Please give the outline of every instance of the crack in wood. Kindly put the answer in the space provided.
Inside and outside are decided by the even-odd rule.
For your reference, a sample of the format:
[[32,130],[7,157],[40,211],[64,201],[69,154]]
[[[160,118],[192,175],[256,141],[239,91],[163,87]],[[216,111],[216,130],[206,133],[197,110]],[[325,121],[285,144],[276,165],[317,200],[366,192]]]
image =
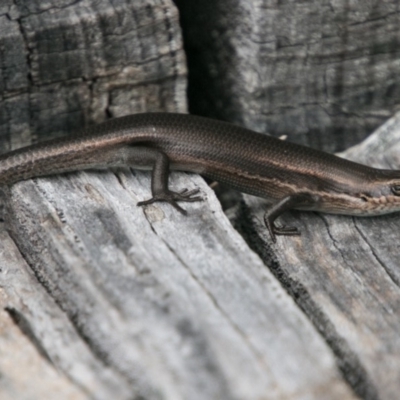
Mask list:
[[304,285],[291,277],[280,265],[278,259],[271,248],[260,235],[260,228],[255,226],[255,222],[250,216],[250,210],[246,204],[242,202],[240,214],[234,226],[239,232],[252,250],[256,252],[273,274],[280,282],[282,286],[308,318],[330,348],[335,356],[338,368],[341,372],[343,377],[352,389],[356,395],[360,396],[363,400],[377,400],[379,397],[377,391],[368,374],[357,355],[351,348],[344,338],[339,335],[334,326],[327,316],[315,302]]
[[373,256],[378,263],[383,269],[392,282],[398,287],[400,288],[400,283],[396,277],[396,276],[391,273],[390,270],[380,258],[369,241],[367,237],[362,231],[353,216],[353,220],[355,228],[359,234],[361,238],[362,238],[369,248]]
[[44,358],[55,368],[55,366],[52,360],[44,346],[43,347],[41,340],[37,336],[34,331],[34,329],[27,318],[19,311],[13,307],[8,306],[4,308],[4,309],[16,325],[20,330],[29,340],[40,355]]

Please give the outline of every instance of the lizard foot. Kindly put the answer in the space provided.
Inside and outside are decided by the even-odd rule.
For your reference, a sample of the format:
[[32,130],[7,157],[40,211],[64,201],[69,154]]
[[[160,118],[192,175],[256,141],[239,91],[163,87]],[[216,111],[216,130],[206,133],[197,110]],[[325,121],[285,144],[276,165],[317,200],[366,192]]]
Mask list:
[[151,199],[143,201],[137,203],[138,206],[142,206],[150,204],[161,201],[166,202],[172,205],[176,209],[183,214],[187,216],[187,211],[178,205],[177,201],[192,202],[199,201],[203,201],[203,198],[200,196],[192,196],[199,192],[199,189],[194,189],[189,191],[188,189],[184,189],[179,192],[167,191],[159,193],[154,195]]

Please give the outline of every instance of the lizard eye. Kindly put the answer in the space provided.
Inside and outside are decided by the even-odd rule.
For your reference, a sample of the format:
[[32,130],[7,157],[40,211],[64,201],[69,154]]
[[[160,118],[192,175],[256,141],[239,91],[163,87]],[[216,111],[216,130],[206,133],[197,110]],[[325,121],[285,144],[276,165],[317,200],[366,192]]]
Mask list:
[[394,194],[398,196],[400,196],[400,184],[396,184],[392,186],[391,185],[391,189],[393,193]]

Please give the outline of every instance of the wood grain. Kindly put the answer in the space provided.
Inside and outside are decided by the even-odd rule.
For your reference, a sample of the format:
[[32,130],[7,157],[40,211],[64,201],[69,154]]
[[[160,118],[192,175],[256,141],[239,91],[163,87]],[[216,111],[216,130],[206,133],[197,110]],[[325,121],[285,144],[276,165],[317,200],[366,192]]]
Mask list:
[[[116,173],[77,173],[58,178],[45,178],[13,185],[5,225],[36,278],[37,290],[45,290],[80,337],[80,345],[86,347],[93,357],[104,364],[104,373],[109,369],[119,378],[122,393],[130,388],[134,394],[145,398],[192,399],[277,399],[305,394],[307,398],[352,398],[351,392],[341,379],[332,352],[312,325],[256,255],[250,250],[225,217],[214,195],[199,177],[173,174],[172,188],[199,187],[207,201],[186,206],[189,217],[182,216],[168,205],[157,205],[141,209],[135,203],[149,195],[149,174],[124,171]],[[41,321],[30,319],[28,314],[32,332],[41,329]],[[46,347],[46,354],[58,353],[50,342]],[[8,307],[24,313],[19,307],[11,302]],[[73,378],[66,368],[64,373]],[[78,365],[86,361],[77,359]]]
[[30,0],[8,1],[0,7],[0,46],[2,50],[0,60],[0,150],[4,151],[37,141],[75,131],[89,124],[101,122],[107,118],[145,111],[186,111],[186,68],[177,11],[169,0],[122,0],[112,1],[76,0],[50,1]]
[[[282,223],[297,226],[302,234],[298,237],[280,237],[275,246],[265,234],[265,228],[261,222],[265,205],[258,199],[244,196],[243,213],[237,222],[251,247],[258,253],[279,279],[300,307],[309,317],[335,353],[344,375],[362,398],[394,399],[398,396],[400,377],[400,345],[398,333],[400,329],[400,269],[398,260],[400,220],[399,213],[379,217],[363,218],[294,212],[281,217]],[[399,158],[400,144],[400,114],[397,114],[364,143],[342,154],[354,160],[365,161],[370,160],[369,164],[383,167],[400,168]]]
[[400,88],[398,48],[400,44],[400,13],[398,0],[377,1],[319,0],[298,1],[244,0],[176,0],[180,10],[185,46],[188,58],[190,111],[196,114],[213,117],[241,124],[260,132],[267,132],[276,136],[289,135],[289,140],[333,152],[345,149],[359,142],[389,118],[399,108]]
[[[273,247],[260,220],[265,204],[248,197],[226,212],[242,236],[230,224],[213,192],[199,176],[172,173],[171,186],[176,189],[200,187],[205,202],[185,205],[189,213],[186,218],[167,205],[158,204],[142,209],[135,204],[151,195],[149,173],[128,170],[81,172],[25,181],[4,189],[4,223],[0,235],[0,399],[37,399],[224,399],[397,399],[399,388],[399,320],[398,215],[366,220],[296,212],[285,215],[284,220],[302,228],[301,238],[281,238]],[[391,0],[380,2],[221,2],[201,2],[191,11],[193,26],[188,28],[184,7],[178,0],[185,35],[200,32],[199,40],[212,37],[205,50],[192,42],[200,70],[189,57],[190,76],[205,73],[197,88],[198,110],[274,134],[294,133],[293,139],[332,149],[355,141],[393,112],[398,102],[397,57],[390,44],[398,44],[398,9]],[[0,146],[3,151],[39,140],[68,133],[110,117],[144,111],[187,111],[185,58],[177,8],[168,0],[49,0],[3,0],[0,5]],[[399,116],[346,156],[388,167],[399,167]]]

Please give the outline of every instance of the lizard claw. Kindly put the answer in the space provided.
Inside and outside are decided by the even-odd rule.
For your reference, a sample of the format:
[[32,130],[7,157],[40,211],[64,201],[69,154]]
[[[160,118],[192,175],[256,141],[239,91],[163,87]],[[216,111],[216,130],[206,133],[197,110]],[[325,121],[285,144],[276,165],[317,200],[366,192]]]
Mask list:
[[278,226],[273,222],[272,222],[267,218],[265,218],[265,222],[267,229],[268,229],[271,236],[273,242],[276,243],[276,235],[296,236],[301,235],[300,231],[295,227]]
[[156,194],[150,199],[143,201],[137,203],[138,206],[142,206],[154,203],[160,201],[166,202],[170,204],[177,210],[184,215],[187,215],[187,211],[178,205],[177,201],[193,202],[197,201],[201,201],[203,200],[201,196],[196,196],[192,197],[193,195],[198,193],[200,189],[195,189],[191,190],[185,189],[179,192],[167,191]]

